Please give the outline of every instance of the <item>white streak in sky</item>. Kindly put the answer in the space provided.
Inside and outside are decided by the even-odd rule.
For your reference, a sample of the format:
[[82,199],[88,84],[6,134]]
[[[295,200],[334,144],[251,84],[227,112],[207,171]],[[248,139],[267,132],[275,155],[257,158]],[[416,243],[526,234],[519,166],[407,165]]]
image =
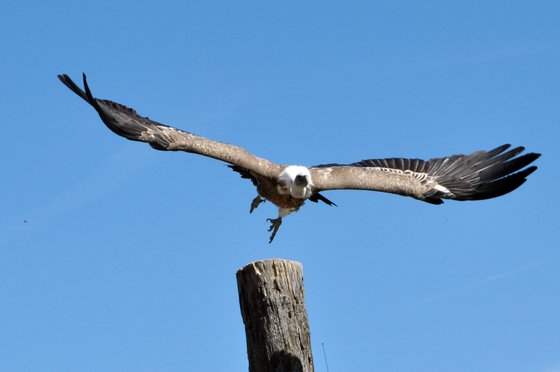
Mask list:
[[519,267],[500,273],[493,275],[487,277],[474,282],[463,287],[426,298],[414,304],[412,307],[416,307],[424,305],[449,297],[457,295],[482,286],[491,282],[508,278],[533,269],[543,264],[543,259],[537,259]]

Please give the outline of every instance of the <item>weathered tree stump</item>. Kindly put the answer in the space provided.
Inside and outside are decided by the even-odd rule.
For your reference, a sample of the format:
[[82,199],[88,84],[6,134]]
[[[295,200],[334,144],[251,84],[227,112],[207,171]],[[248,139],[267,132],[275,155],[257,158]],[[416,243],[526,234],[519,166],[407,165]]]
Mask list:
[[279,259],[262,260],[248,264],[237,272],[237,279],[241,311],[245,327],[250,372],[314,372],[311,349],[309,324],[305,304],[302,265],[298,262]]

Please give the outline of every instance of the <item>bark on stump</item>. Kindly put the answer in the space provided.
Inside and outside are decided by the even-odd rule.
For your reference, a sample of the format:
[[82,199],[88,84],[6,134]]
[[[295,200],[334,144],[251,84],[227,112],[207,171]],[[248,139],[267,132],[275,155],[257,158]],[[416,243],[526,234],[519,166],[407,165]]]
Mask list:
[[314,372],[310,340],[310,333],[307,314],[305,306],[302,265],[298,262],[279,259],[272,259],[250,263],[237,272],[237,279],[241,311],[245,327],[250,372]]

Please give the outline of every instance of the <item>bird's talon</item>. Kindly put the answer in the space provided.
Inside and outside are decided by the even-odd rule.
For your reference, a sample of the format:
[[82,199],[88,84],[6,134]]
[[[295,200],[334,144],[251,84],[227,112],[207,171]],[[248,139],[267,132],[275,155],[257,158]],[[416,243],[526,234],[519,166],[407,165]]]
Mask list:
[[282,219],[283,218],[279,217],[275,219],[270,219],[269,217],[266,221],[271,223],[271,225],[268,230],[269,232],[273,232],[272,233],[270,237],[269,244],[272,242],[279,228],[282,223]]

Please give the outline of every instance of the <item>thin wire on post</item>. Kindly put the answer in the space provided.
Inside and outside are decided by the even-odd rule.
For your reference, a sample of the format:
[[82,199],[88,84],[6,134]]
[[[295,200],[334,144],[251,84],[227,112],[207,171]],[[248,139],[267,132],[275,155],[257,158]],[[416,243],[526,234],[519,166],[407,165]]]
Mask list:
[[327,371],[327,372],[331,372],[329,371],[329,367],[328,365],[326,353],[324,344],[322,341],[322,346],[324,358]]

